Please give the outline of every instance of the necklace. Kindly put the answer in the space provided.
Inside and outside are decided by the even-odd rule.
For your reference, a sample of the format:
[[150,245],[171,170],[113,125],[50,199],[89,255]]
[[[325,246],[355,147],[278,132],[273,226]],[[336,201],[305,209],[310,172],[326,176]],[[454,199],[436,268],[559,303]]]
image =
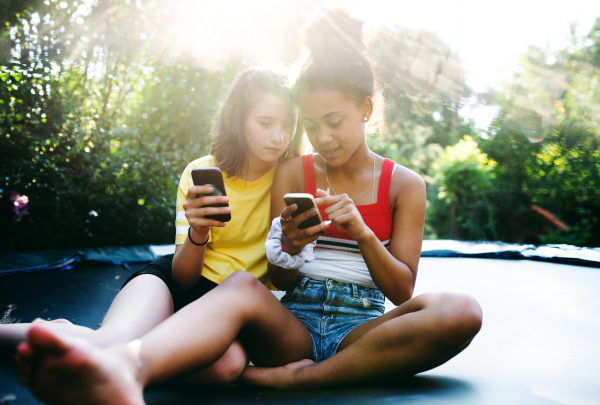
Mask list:
[[[357,200],[360,198],[367,192],[369,188],[372,188],[372,193],[371,204],[373,204],[374,200],[374,191],[375,169],[375,164],[374,153],[371,151],[373,162],[373,177],[372,181],[368,187],[357,197],[353,198],[350,199],[353,201]],[[327,173],[327,167],[325,159],[323,159],[324,161],[324,168],[326,179],[328,185],[330,190],[332,191],[333,195],[337,195],[330,183]]]

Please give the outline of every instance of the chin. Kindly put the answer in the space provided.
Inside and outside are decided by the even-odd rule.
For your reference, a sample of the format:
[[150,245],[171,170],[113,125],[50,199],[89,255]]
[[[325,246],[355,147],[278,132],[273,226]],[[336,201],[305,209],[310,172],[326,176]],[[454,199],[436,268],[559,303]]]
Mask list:
[[277,158],[271,159],[267,159],[263,158],[262,161],[269,164],[273,164],[277,162],[278,161],[280,156],[275,157]]
[[325,160],[329,166],[335,167],[339,167],[343,165],[348,161],[348,157],[346,156],[340,156],[339,154],[335,156],[330,158],[324,157]]

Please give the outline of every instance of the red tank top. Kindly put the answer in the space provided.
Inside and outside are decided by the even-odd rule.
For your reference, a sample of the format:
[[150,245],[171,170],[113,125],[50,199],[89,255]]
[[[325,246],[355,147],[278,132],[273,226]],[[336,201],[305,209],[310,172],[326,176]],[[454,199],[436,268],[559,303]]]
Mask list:
[[[392,175],[395,163],[389,159],[385,158],[383,165],[379,183],[378,195],[376,203],[356,206],[365,223],[374,233],[379,240],[389,249],[391,235],[393,224],[393,212],[389,202],[389,192]],[[325,230],[325,235],[321,235],[317,241],[317,248],[331,248],[359,252],[358,243],[344,230],[336,230],[331,226]],[[311,193],[316,199],[316,185],[314,167],[314,154],[302,155],[303,161],[305,184],[305,193]],[[327,206],[320,206],[319,208],[323,219],[327,218],[324,211]]]

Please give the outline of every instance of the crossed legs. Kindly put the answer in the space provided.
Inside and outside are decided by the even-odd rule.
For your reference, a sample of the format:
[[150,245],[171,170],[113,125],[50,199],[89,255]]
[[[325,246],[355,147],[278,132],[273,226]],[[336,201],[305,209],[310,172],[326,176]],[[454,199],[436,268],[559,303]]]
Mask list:
[[[19,347],[18,362],[21,381],[40,399],[67,404],[85,401],[89,403],[111,403],[136,404],[142,403],[142,387],[174,377],[192,373],[213,363],[225,353],[237,337],[241,340],[257,367],[247,367],[241,376],[246,383],[278,388],[307,388],[346,385],[406,377],[435,367],[446,362],[468,346],[481,327],[482,313],[478,302],[465,294],[453,292],[424,294],[408,301],[381,317],[361,325],[346,336],[336,355],[318,364],[303,359],[312,354],[312,341],[306,327],[274,298],[265,287],[246,273],[231,277],[214,290],[168,319],[140,339],[123,346],[102,350],[91,346],[84,341],[63,337],[48,330],[45,325],[33,326],[27,342]],[[111,392],[112,403],[99,394]]]
[[300,362],[277,368],[246,367],[242,375],[242,381],[250,384],[282,389],[327,387],[354,384],[362,384],[410,376],[436,367],[446,362],[466,348],[480,329],[482,321],[482,311],[476,300],[466,294],[455,292],[428,293],[413,298],[375,320],[369,321],[357,327],[344,338],[336,354],[328,359],[319,363]]
[[228,354],[238,338],[255,364],[272,367],[300,360],[312,355],[312,339],[304,324],[288,310],[251,274],[239,272],[231,276],[216,288],[167,319],[142,337],[126,344],[105,349],[99,348],[82,339],[56,332],[46,324],[31,326],[26,343],[19,345],[17,353],[17,370],[21,382],[29,387],[33,394],[44,401],[66,404],[86,403],[111,404],[141,404],[143,387],[179,376],[188,376],[211,365]]
[[[61,336],[66,336],[82,338],[94,346],[101,348],[108,348],[124,345],[144,335],[173,314],[173,301],[169,290],[164,282],[156,276],[145,274],[134,278],[117,294],[102,323],[101,327],[96,330],[78,325],[74,325],[65,320],[60,320],[40,323],[46,331],[53,332]],[[205,384],[226,383],[237,379],[248,362],[247,356],[240,342],[234,342],[230,350],[225,353],[223,357],[190,380],[197,384]],[[14,349],[20,343],[26,340],[27,334],[35,323],[30,324],[12,324],[0,325],[0,345],[8,349]]]

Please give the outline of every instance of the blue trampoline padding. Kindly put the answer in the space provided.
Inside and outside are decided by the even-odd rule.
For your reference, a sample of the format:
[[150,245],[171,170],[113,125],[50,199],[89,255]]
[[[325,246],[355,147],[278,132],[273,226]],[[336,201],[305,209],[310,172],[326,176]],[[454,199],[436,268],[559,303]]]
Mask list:
[[63,250],[42,250],[19,253],[0,253],[0,275],[44,270],[58,268],[65,269],[69,269],[79,262],[86,261],[108,263],[116,265],[125,265],[133,263],[139,263],[152,261],[156,256],[150,245],[141,245],[140,246],[124,247],[114,247],[94,248]]
[[591,248],[566,245],[545,245],[541,246],[512,244],[501,242],[474,242],[450,240],[423,240],[421,257],[454,257],[523,260],[530,260],[584,266],[600,268],[600,248]]
[[[423,240],[421,257],[453,257],[497,259],[530,260],[593,267],[600,268],[600,248],[589,248],[566,245],[547,245],[541,246],[512,244],[501,242],[475,242],[451,240]],[[171,245],[143,245],[128,247],[113,247],[78,249],[62,250],[43,250],[19,253],[0,253],[0,275],[60,268],[69,269],[79,262],[89,261],[120,265],[149,262],[157,257],[174,252],[175,246]]]

